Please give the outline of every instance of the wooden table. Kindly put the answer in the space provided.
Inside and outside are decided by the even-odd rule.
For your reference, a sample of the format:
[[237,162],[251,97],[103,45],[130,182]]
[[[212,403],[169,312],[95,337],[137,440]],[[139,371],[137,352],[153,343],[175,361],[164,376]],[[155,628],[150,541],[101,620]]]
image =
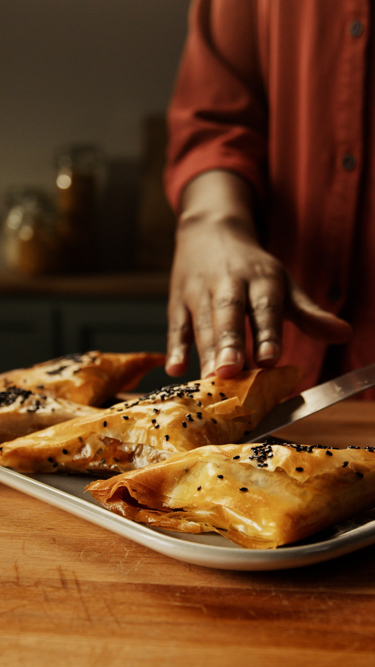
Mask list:
[[[274,666],[375,666],[375,546],[324,564],[277,572],[237,572],[214,570],[187,564],[163,556],[7,487],[0,485],[0,606],[1,618],[0,641],[0,667],[69,666],[100,667],[197,665],[270,667]],[[335,406],[284,431],[285,437],[306,443],[375,445],[375,403],[351,402]]]

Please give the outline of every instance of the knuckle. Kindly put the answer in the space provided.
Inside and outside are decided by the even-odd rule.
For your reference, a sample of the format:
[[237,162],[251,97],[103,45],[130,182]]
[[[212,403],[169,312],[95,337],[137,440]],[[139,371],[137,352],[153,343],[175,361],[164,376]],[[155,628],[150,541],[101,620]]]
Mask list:
[[281,269],[278,262],[274,259],[273,261],[263,262],[258,261],[253,263],[251,269],[252,279],[265,279],[275,281],[281,280]]
[[205,309],[201,308],[198,312],[195,321],[195,328],[196,332],[200,332],[210,330],[212,329],[212,320],[210,310],[209,308]]
[[256,340],[258,344],[260,344],[264,342],[271,342],[277,344],[281,343],[280,342],[280,336],[277,332],[276,330],[268,328],[267,328],[259,330],[256,334]]
[[279,313],[281,309],[281,305],[280,300],[276,297],[272,295],[262,295],[252,302],[250,307],[250,311],[253,315],[262,314],[266,313],[275,314]]
[[213,298],[213,307],[215,310],[228,309],[226,308],[237,309],[244,309],[245,305],[245,300],[239,296],[233,295],[221,295]]
[[177,337],[183,339],[187,339],[190,335],[190,327],[188,323],[183,323],[171,322],[168,329],[168,337],[173,338]]
[[228,330],[224,330],[219,333],[217,337],[217,344],[218,348],[222,348],[228,346],[238,348],[242,348],[244,344],[245,340],[244,335],[237,331]]

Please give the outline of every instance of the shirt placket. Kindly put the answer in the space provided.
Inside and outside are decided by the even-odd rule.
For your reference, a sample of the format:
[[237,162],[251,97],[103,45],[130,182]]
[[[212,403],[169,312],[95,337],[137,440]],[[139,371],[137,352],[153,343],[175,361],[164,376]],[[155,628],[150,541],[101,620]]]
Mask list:
[[329,263],[327,269],[330,276],[330,284],[325,295],[325,306],[337,312],[343,304],[347,287],[350,256],[353,242],[364,155],[364,114],[366,74],[366,52],[368,39],[370,15],[370,0],[340,0],[345,4],[343,34],[343,46],[339,57],[336,94],[335,161],[334,177],[330,193],[325,232],[326,256]]

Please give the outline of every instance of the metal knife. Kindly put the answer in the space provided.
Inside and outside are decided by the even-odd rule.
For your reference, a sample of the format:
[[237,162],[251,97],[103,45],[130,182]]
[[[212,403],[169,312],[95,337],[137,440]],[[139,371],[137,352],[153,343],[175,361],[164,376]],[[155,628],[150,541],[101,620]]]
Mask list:
[[375,385],[375,363],[369,365],[343,375],[337,378],[304,391],[300,394],[279,404],[251,431],[250,438],[241,440],[241,442],[261,442],[262,438],[279,429],[297,421],[365,390]]

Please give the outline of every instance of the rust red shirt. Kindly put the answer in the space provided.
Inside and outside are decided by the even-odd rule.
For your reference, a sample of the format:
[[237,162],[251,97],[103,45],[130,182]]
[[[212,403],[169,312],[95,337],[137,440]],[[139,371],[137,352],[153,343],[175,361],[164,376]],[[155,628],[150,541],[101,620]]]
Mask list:
[[[203,171],[220,168],[235,171],[249,181],[262,203],[261,224],[268,230],[268,249],[283,261],[306,292],[323,307],[335,313],[343,313],[354,326],[353,341],[342,350],[342,371],[375,361],[375,53],[374,48],[375,8],[372,0],[194,0],[191,7],[188,36],[169,112],[170,139],[166,186],[171,203],[177,212],[182,190],[189,181]],[[299,362],[305,370],[305,386],[317,383],[327,346],[304,336],[291,323],[285,323],[283,363]]]

